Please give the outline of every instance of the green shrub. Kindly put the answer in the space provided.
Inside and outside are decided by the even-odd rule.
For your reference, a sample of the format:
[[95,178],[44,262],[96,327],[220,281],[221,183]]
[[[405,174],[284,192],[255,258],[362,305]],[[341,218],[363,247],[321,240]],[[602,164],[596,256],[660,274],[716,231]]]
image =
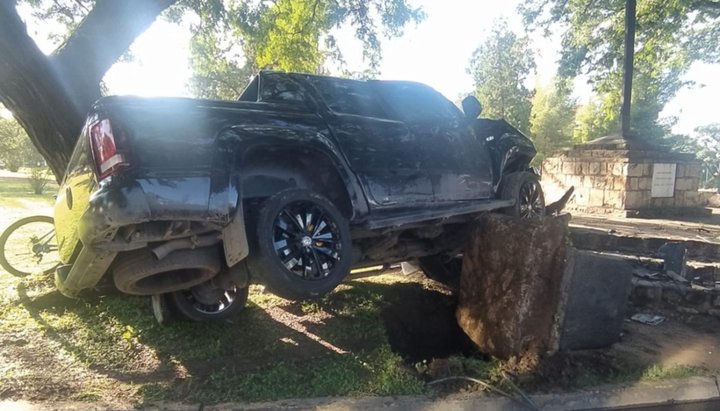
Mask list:
[[39,167],[32,167],[30,175],[30,180],[29,182],[34,194],[39,195],[43,194],[44,189],[48,183],[49,171],[47,168]]

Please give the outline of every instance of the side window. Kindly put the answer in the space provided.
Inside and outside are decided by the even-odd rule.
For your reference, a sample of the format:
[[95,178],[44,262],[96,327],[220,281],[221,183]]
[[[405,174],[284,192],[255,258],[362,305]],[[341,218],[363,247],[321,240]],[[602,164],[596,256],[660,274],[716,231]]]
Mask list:
[[422,121],[435,121],[445,119],[449,119],[454,120],[462,117],[458,108],[451,102],[432,88],[418,84],[410,83],[383,83],[379,82],[378,87],[383,98],[400,120],[413,122]]
[[284,75],[272,74],[266,74],[261,77],[260,89],[258,101],[266,102],[290,104],[307,108],[309,107],[305,90],[292,78]]
[[314,85],[329,108],[334,112],[338,113],[380,118],[387,118],[386,114],[382,108],[381,104],[371,88],[366,82],[351,80],[333,79],[308,76],[308,81]]
[[238,99],[238,101],[254,102],[258,101],[258,94],[259,88],[258,86],[259,80],[258,76],[255,76],[252,81],[248,84]]
[[68,164],[69,164],[64,180],[66,181],[70,177],[90,172],[90,166],[93,162],[92,158],[88,158],[90,149],[89,146],[87,126],[84,126],[81,135],[79,137]]

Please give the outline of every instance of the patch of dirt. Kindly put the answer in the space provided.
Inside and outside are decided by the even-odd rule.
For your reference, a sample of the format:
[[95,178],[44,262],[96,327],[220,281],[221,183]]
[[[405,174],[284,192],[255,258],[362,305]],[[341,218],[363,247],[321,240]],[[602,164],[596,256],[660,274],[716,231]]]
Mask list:
[[455,297],[435,289],[426,288],[417,283],[395,285],[399,291],[394,301],[390,301],[383,311],[382,315],[391,348],[410,363],[437,358],[444,358],[454,354],[468,354],[476,352],[474,345],[460,327],[455,318],[455,312],[457,304]]
[[701,315],[685,315],[669,310],[655,310],[652,314],[661,314],[667,319],[657,326],[653,326],[627,321],[624,328],[624,334],[621,342],[613,346],[612,352],[619,356],[630,358],[641,364],[656,364],[666,368],[681,365],[686,365],[705,368],[712,371],[720,372],[720,319],[711,316]]

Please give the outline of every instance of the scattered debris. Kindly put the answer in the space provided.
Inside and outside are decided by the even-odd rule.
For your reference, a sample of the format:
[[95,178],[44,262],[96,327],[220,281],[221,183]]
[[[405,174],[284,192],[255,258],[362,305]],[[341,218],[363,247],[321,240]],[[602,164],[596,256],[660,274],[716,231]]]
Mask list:
[[664,274],[665,276],[674,281],[682,283],[688,283],[689,281],[684,277],[676,273],[675,271],[671,270],[667,270]]
[[639,313],[632,316],[631,320],[652,326],[656,326],[662,323],[665,319],[665,317],[659,315]]
[[419,266],[413,263],[409,262],[402,262],[401,265],[401,270],[403,275],[409,275],[420,271],[420,270]]
[[638,277],[651,280],[657,280],[659,276],[659,274],[660,273],[651,271],[643,267],[638,267],[633,270],[633,274]]
[[546,206],[546,211],[545,209],[547,215],[554,215],[556,216],[560,214],[565,207],[567,203],[571,198],[574,191],[574,186],[571,186],[561,198],[555,202]]

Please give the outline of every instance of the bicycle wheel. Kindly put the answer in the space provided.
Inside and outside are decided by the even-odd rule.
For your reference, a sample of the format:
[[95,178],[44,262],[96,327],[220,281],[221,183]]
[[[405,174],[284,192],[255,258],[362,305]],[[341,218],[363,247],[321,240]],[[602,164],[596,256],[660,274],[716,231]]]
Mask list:
[[58,250],[54,228],[53,218],[46,216],[31,216],[17,221],[8,227],[0,236],[0,265],[12,275],[22,277],[35,273],[50,273],[58,266],[59,262]]

